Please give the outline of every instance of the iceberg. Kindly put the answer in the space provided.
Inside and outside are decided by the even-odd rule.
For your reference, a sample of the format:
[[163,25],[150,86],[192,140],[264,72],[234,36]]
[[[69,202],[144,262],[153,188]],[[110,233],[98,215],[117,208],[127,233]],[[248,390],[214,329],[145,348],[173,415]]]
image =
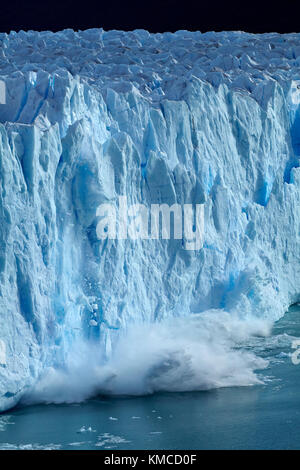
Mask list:
[[[111,393],[150,393],[157,390],[191,390],[231,385],[246,385],[260,382],[255,370],[265,366],[265,361],[247,352],[234,350],[248,335],[267,334],[270,325],[284,314],[290,304],[300,301],[300,192],[300,34],[253,34],[241,32],[187,32],[153,34],[140,30],[128,32],[93,29],[78,32],[68,29],[57,33],[28,31],[1,33],[0,69],[1,91],[5,86],[5,98],[0,104],[0,410],[9,409],[25,396],[44,396],[47,401],[76,401],[101,390]],[[181,239],[98,239],[97,234],[97,208],[102,204],[113,204],[124,195],[130,204],[202,204],[204,208],[204,241],[200,250],[186,250]]]

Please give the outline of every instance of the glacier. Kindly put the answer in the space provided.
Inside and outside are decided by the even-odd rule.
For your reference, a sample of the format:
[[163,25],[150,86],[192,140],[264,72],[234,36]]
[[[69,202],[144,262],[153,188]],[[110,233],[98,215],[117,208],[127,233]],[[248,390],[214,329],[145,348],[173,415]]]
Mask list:
[[[146,31],[105,31],[101,28],[82,31],[0,33],[0,81],[5,83],[6,99],[0,106],[0,212],[0,410],[9,409],[25,396],[52,401],[78,401],[103,390],[109,393],[150,393],[157,390],[190,390],[259,383],[258,369],[266,367],[266,362],[239,347],[250,335],[267,335],[273,322],[280,318],[290,305],[300,300],[300,218],[299,214],[300,160],[300,34],[253,34],[241,32],[187,32],[150,34]],[[96,235],[97,207],[125,195],[131,204],[204,204],[205,218],[204,244],[202,250],[186,251],[181,240],[99,240]]]

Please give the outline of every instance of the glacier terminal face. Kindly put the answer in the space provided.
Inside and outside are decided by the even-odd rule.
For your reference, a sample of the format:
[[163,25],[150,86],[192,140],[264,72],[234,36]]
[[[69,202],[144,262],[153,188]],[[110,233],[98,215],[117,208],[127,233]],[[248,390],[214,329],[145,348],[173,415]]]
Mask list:
[[[55,371],[64,374],[73,358],[97,355],[97,374],[92,370],[91,390],[106,389],[113,392],[145,393],[161,389],[191,389],[258,383],[253,370],[263,365],[250,356],[235,356],[231,349],[237,329],[244,336],[243,324],[256,335],[259,322],[271,322],[279,318],[290,304],[300,300],[299,244],[300,238],[299,196],[300,174],[300,34],[269,34],[257,35],[240,32],[207,33],[180,31],[175,33],[151,34],[142,30],[128,32],[93,30],[81,31],[0,33],[0,69],[1,91],[5,85],[5,98],[0,105],[0,409],[10,408],[39,381],[45,370],[51,370],[50,379],[42,379],[40,390],[49,387],[60,394],[59,377],[53,386]],[[185,250],[181,240],[99,240],[96,233],[98,205],[105,203],[115,203],[119,196],[126,196],[130,204],[204,204],[205,231],[203,248],[192,251]],[[69,400],[79,400],[76,366],[71,375],[73,390]],[[130,339],[117,339],[128,329]],[[168,351],[165,357],[157,344],[163,344]],[[174,385],[174,369],[182,385]],[[227,364],[222,363],[225,349],[228,354]],[[190,339],[187,330],[189,321],[193,332]],[[238,373],[249,368],[249,376]],[[152,355],[161,359],[157,365]]]

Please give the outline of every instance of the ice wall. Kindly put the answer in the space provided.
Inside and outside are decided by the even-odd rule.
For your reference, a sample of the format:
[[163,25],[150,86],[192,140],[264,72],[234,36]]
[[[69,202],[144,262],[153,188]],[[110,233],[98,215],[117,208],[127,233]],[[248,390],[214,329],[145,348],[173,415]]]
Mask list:
[[[67,30],[59,33],[37,32],[1,34],[0,77],[6,84],[6,104],[0,104],[0,212],[0,410],[12,406],[38,379],[47,366],[61,367],[78,338],[98,348],[100,362],[109,356],[120,331],[142,322],[148,325],[176,317],[188,316],[214,309],[244,318],[254,317],[277,320],[290,304],[300,300],[299,251],[300,109],[292,94],[293,82],[300,78],[300,35],[180,32],[151,35],[145,31],[124,32],[99,30],[77,32]],[[126,195],[129,203],[205,203],[205,240],[202,250],[186,251],[181,240],[98,240],[96,234],[96,208],[103,202],[116,202],[119,195]]]

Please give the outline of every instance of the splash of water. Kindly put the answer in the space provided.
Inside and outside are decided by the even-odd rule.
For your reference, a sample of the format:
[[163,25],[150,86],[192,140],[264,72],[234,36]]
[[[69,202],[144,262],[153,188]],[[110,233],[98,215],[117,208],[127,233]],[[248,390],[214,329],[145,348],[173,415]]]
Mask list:
[[83,342],[76,344],[66,361],[65,368],[59,370],[51,368],[47,370],[37,385],[25,398],[26,403],[38,402],[61,403],[80,402],[100,393],[112,394],[142,395],[162,391],[192,391],[234,386],[247,386],[263,383],[257,371],[267,367],[268,362],[247,349],[247,341],[256,336],[266,336],[270,334],[272,324],[256,318],[241,319],[237,316],[224,312],[211,310],[197,315],[174,319],[152,324],[136,324],[120,335],[110,358],[104,362],[99,359],[99,349]]

